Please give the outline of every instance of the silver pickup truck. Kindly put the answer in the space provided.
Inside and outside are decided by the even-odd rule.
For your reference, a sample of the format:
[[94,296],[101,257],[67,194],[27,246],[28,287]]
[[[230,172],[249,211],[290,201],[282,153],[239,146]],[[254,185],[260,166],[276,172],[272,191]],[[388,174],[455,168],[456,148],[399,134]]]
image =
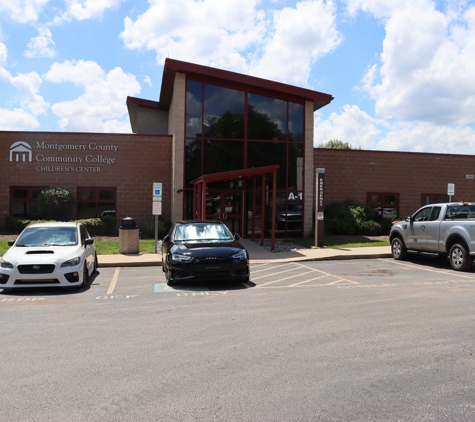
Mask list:
[[441,204],[433,204],[422,207],[411,216],[406,217],[406,219],[393,224],[389,235],[390,239],[392,255],[396,260],[404,260],[407,256],[407,251],[428,252],[449,258],[452,269],[459,271],[466,271],[470,269],[475,257],[475,203],[445,203]]

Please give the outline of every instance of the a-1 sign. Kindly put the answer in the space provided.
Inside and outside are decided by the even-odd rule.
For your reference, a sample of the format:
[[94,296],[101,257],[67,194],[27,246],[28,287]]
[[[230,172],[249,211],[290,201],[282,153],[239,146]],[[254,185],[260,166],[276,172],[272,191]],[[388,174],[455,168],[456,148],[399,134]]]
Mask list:
[[451,183],[448,183],[447,188],[447,195],[450,196],[454,196],[455,194],[455,184]]

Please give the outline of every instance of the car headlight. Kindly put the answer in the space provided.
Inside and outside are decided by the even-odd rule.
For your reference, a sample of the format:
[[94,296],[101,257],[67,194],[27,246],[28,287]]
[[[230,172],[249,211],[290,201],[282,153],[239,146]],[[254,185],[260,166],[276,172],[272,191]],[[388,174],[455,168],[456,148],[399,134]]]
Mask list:
[[186,262],[191,260],[193,258],[190,256],[178,254],[172,254],[172,259],[173,261]]
[[0,262],[0,267],[2,268],[9,269],[13,269],[13,265],[9,262],[2,259]]
[[247,254],[245,250],[241,250],[239,253],[232,256],[233,259],[246,260],[247,258]]
[[80,257],[76,257],[76,258],[71,259],[62,263],[61,266],[62,267],[71,267],[79,265],[81,259]]

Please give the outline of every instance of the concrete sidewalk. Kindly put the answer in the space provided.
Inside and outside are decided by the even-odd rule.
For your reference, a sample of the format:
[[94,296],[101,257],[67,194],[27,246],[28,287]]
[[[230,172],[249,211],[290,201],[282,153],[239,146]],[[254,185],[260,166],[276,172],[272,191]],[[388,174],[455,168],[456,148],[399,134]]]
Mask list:
[[[251,263],[262,263],[271,262],[278,263],[308,261],[329,260],[361,259],[366,258],[387,258],[392,256],[390,246],[376,247],[366,247],[342,249],[319,248],[305,249],[301,249],[297,251],[287,252],[273,253],[261,247],[251,240],[244,239],[240,241],[249,253]],[[142,254],[126,255],[122,254],[112,255],[98,255],[99,267],[121,267],[144,266],[161,266],[162,256],[159,254],[150,253],[148,254]]]

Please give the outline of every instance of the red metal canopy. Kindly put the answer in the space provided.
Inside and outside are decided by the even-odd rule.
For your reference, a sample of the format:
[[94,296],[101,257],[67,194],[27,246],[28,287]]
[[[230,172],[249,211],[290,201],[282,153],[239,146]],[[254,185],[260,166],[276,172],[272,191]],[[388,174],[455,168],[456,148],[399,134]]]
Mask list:
[[[254,178],[258,176],[262,177],[261,187],[263,192],[261,196],[262,200],[261,211],[261,246],[264,242],[265,212],[265,197],[264,193],[265,187],[265,174],[272,174],[273,185],[272,190],[272,210],[271,221],[275,221],[276,206],[275,208],[276,198],[276,173],[280,165],[271,165],[260,167],[237,170],[217,173],[207,174],[201,176],[191,182],[194,186],[193,205],[194,217],[202,220],[206,219],[206,196],[207,184],[213,182],[241,179],[247,179]],[[271,224],[271,249],[274,250],[275,244],[275,224]],[[255,194],[255,187],[252,192]]]

